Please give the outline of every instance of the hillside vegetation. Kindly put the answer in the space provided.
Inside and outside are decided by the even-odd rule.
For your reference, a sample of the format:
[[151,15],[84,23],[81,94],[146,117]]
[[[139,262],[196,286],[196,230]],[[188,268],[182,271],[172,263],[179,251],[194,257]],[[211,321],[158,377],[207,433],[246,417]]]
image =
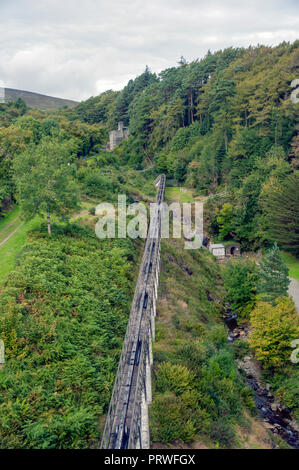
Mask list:
[[5,103],[14,102],[21,98],[25,102],[28,107],[33,108],[44,110],[54,110],[63,107],[72,107],[77,106],[78,102],[72,100],[54,97],[32,92],[14,89],[9,88],[5,88]]
[[[96,205],[101,201],[117,203],[118,193],[126,194],[128,203],[139,200],[150,201],[155,197],[154,179],[163,171],[168,178],[167,197],[183,201],[205,196],[205,231],[214,239],[239,241],[243,250],[267,250],[261,265],[243,260],[220,267],[205,249],[184,251],[180,240],[163,241],[161,283],[154,357],[155,396],[151,412],[152,439],[156,443],[200,441],[215,447],[242,447],[245,443],[244,433],[252,424],[255,411],[252,394],[237,369],[235,359],[252,352],[259,360],[271,389],[298,419],[298,367],[289,361],[289,341],[298,333],[298,321],[293,304],[287,297],[288,274],[278,248],[283,248],[287,258],[297,262],[299,241],[299,189],[298,105],[290,101],[290,82],[298,75],[299,41],[271,48],[263,46],[218,51],[188,64],[182,57],[179,64],[156,75],[148,69],[119,92],[109,90],[70,109],[42,110],[28,106],[22,98],[0,105],[0,233],[4,239],[17,224],[14,214],[26,223],[1,249],[5,266],[0,272],[0,337],[6,344],[6,362],[0,373],[0,445],[5,448],[75,448],[98,447],[130,308],[141,243],[125,239],[98,240],[94,232]],[[237,340],[232,347],[227,344],[227,331],[221,321],[226,306],[246,325],[251,320],[254,332],[250,341]],[[112,152],[104,151],[109,131],[121,120],[130,127],[131,136]],[[282,322],[267,319],[286,318],[287,330]],[[181,185],[189,189],[182,193]],[[264,335],[260,340],[257,329]]]
[[108,405],[116,368],[128,317],[132,292],[132,264],[135,254],[130,240],[99,241],[91,230],[73,224],[57,228],[51,239],[40,229],[31,233],[26,245],[18,255],[15,270],[9,277],[1,292],[0,309],[0,325],[1,337],[6,347],[6,364],[0,375],[0,436],[1,448],[78,448],[99,445],[100,431],[100,419]]
[[[224,204],[229,204],[225,219],[226,227],[224,239],[233,238],[241,243],[243,249],[255,249],[273,242],[281,232],[281,245],[295,254],[298,246],[298,179],[299,158],[298,133],[298,104],[291,103],[291,80],[298,78],[299,56],[299,41],[292,44],[284,43],[272,48],[263,46],[228,49],[208,54],[202,59],[188,63],[182,58],[179,65],[165,70],[158,75],[154,74],[147,67],[143,74],[133,80],[120,92],[109,91],[80,104],[72,113],[89,123],[101,121],[110,131],[120,119],[130,126],[131,137],[114,151],[121,161],[140,169],[151,161],[155,162],[157,171],[165,172],[168,178],[190,187],[203,194],[225,190],[225,196],[213,201],[208,228],[216,238],[221,230],[217,218]],[[281,201],[279,209],[274,215],[272,206],[266,203],[272,199]],[[291,197],[292,205],[287,207]]]
[[271,438],[256,420],[257,415],[252,392],[239,372],[235,360],[238,353],[245,354],[249,351],[247,345],[229,344],[227,340],[227,330],[222,321],[222,316],[224,312],[225,292],[223,288],[223,270],[207,250],[184,250],[181,240],[164,240],[162,247],[162,257],[160,283],[156,322],[156,337],[154,346],[153,402],[150,409],[151,435],[153,448],[160,448],[164,446],[206,448],[271,448]]

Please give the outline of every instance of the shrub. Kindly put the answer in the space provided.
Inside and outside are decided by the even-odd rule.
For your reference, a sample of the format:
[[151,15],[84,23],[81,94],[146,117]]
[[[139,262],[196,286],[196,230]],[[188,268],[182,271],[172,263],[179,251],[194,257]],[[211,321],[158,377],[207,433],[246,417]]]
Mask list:
[[193,374],[185,366],[174,364],[167,362],[165,362],[158,365],[157,369],[156,378],[157,387],[160,392],[171,391],[176,394],[180,394],[187,390],[191,387],[192,382],[194,378]]
[[257,276],[255,264],[251,262],[238,261],[233,263],[229,262],[226,268],[224,278],[224,285],[226,292],[226,299],[232,306],[233,310],[239,313],[239,315],[244,316],[250,312],[254,306]]
[[288,376],[283,375],[283,379],[282,383],[279,387],[276,392],[278,396],[289,410],[293,410],[297,419],[299,419],[299,372],[295,365],[292,371],[288,371]]
[[184,442],[190,442],[196,438],[196,427],[192,417],[192,410],[188,409],[188,407],[183,404],[181,400],[172,393],[167,392],[163,395],[156,396],[154,401],[150,409],[151,421],[151,434],[153,441],[161,441],[167,443],[177,440],[180,440]]
[[213,423],[213,428],[211,432],[211,437],[220,444],[225,447],[230,447],[234,439],[234,432],[230,425],[226,422],[223,420],[217,420],[219,421]]
[[291,341],[299,337],[299,318],[293,302],[290,298],[286,298],[282,297],[277,300],[274,306],[266,302],[259,302],[254,310],[251,314],[250,318],[253,329],[250,338],[250,346],[255,352],[257,359],[261,361],[265,368],[274,367],[281,367],[287,364],[290,360],[291,352]]
[[248,341],[240,340],[236,340],[238,341],[234,341],[231,345],[231,348],[236,358],[240,359],[244,357],[248,354],[250,350]]

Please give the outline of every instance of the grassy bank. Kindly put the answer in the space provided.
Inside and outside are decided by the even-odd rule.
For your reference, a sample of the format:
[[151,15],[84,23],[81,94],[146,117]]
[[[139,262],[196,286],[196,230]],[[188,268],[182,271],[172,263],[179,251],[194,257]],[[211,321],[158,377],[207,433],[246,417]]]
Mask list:
[[184,250],[182,240],[164,240],[162,246],[162,261],[156,324],[156,340],[154,344],[154,362],[153,401],[150,412],[151,435],[154,447],[172,446],[176,447],[249,448],[272,447],[267,432],[252,415],[255,411],[251,390],[247,386],[238,372],[233,352],[227,341],[227,331],[222,321],[223,308],[222,303],[224,295],[220,267],[207,250]]
[[[26,242],[26,237],[28,232],[40,224],[41,219],[37,217],[26,223],[21,226],[22,220],[17,216],[18,221],[15,228],[20,227],[0,248],[0,257],[1,261],[0,268],[0,284],[6,279],[8,274],[14,269],[16,256],[20,251]],[[10,226],[9,234],[14,230],[13,226]],[[3,230],[7,230],[7,224],[5,229]]]
[[132,268],[136,261],[136,251],[131,240],[98,240],[93,229],[73,223],[54,227],[50,238],[44,226],[29,233],[26,244],[16,260],[16,265],[0,295],[0,336],[6,346],[6,362],[0,373],[0,440],[2,448],[73,448],[98,447],[104,415],[108,406],[131,303],[133,283]]
[[12,227],[16,224],[20,223],[20,211],[19,207],[16,206],[9,212],[3,217],[0,220],[0,242],[12,231],[11,227]]
[[193,201],[193,197],[192,190],[182,187],[166,187],[165,194],[166,199],[177,201],[181,203],[187,202],[191,202]]
[[283,259],[284,261],[287,265],[289,269],[289,276],[298,280],[299,282],[299,259],[296,258],[292,255],[290,253],[282,252]]

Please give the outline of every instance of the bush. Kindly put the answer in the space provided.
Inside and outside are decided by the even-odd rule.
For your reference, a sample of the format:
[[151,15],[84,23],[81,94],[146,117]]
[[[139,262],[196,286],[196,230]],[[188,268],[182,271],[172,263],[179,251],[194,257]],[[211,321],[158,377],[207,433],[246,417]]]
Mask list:
[[234,432],[230,425],[226,422],[223,420],[219,420],[213,423],[213,428],[211,432],[211,437],[220,444],[225,447],[230,447],[234,439]]
[[212,344],[218,349],[222,348],[227,342],[227,331],[223,324],[217,324],[212,326],[212,328],[208,331],[206,339],[207,342]]
[[180,440],[184,442],[190,442],[196,438],[196,427],[192,417],[192,411],[182,403],[180,399],[173,394],[168,392],[163,395],[156,396],[154,401],[150,409],[151,421],[152,422],[151,429],[151,434],[153,441],[159,441],[167,443],[177,440]]
[[254,351],[257,359],[261,361],[264,367],[268,368],[275,367],[282,367],[290,362],[291,352],[291,342],[299,337],[299,318],[292,299],[283,297],[277,300],[275,305],[265,302],[259,302],[254,310],[251,314],[250,318],[252,326],[252,332],[250,336],[250,346]]
[[190,389],[192,382],[194,378],[193,374],[184,366],[180,365],[172,364],[168,362],[165,362],[158,365],[157,370],[156,377],[156,381],[157,387],[160,392],[171,391],[176,394],[180,394],[189,389]]
[[231,348],[234,354],[234,355],[237,359],[241,359],[247,355],[249,354],[250,350],[248,341],[240,340],[236,340],[231,344]]
[[249,315],[249,313],[255,305],[255,296],[257,276],[255,264],[252,262],[236,261],[238,262],[229,262],[225,270],[224,279],[224,287],[226,291],[226,300],[232,305],[232,309],[241,316]]
[[276,391],[277,395],[288,409],[294,411],[296,417],[299,421],[299,371],[297,367],[297,370],[295,365],[292,370],[288,371],[287,375],[283,374],[282,383]]

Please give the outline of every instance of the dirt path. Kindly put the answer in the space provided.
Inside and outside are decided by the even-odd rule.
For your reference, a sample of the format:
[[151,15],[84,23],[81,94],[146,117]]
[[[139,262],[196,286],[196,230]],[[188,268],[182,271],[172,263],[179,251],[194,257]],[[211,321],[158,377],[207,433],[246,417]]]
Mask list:
[[20,228],[25,222],[22,222],[19,226],[10,233],[4,240],[0,242],[0,247],[6,243]]
[[1,232],[5,230],[11,226],[16,222],[19,217],[16,217],[14,220],[9,223],[0,231],[0,236],[1,234]]
[[289,286],[289,295],[292,296],[293,299],[298,313],[299,315],[299,283],[296,279],[292,278],[290,278],[291,282]]

